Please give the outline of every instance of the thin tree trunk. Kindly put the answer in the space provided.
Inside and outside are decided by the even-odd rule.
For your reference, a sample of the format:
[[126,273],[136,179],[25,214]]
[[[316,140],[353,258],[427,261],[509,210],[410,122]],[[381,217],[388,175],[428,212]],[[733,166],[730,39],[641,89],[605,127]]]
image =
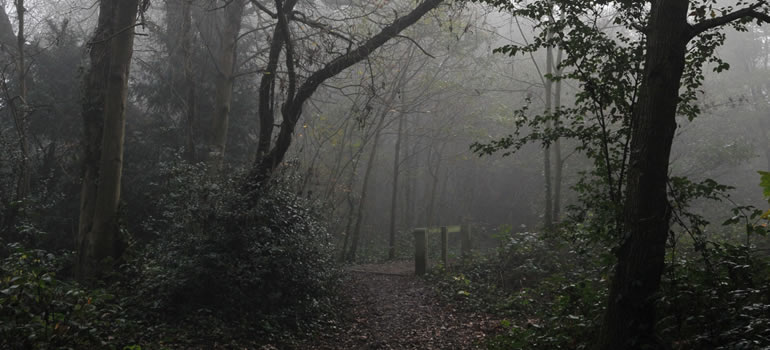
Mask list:
[[[347,184],[346,200],[348,204],[348,211],[346,217],[345,231],[345,235],[341,252],[340,257],[340,261],[345,261],[346,257],[349,240],[352,234],[351,231],[355,209],[352,187],[353,187],[355,178],[356,170],[358,166],[358,161],[356,160],[353,165],[350,174]],[[360,152],[357,158],[360,159]],[[352,154],[352,148],[351,151]]]
[[195,69],[193,63],[193,55],[192,4],[193,0],[182,0],[182,34],[181,49],[183,57],[184,73],[184,78],[186,89],[185,104],[185,121],[184,125],[185,131],[185,150],[184,154],[185,160],[191,163],[197,162],[197,157],[195,137],[195,125],[197,117],[197,106],[196,102],[197,96],[197,91],[195,75]]
[[[404,227],[411,228],[414,224],[414,192],[413,159],[415,155],[415,151],[410,149],[413,148],[411,142],[410,129],[407,124],[407,130],[404,134],[404,143],[403,147],[406,151],[405,153],[404,188],[403,190],[404,194]],[[408,119],[404,122],[408,124]],[[407,114],[403,117],[407,118]]]
[[224,7],[223,17],[219,25],[219,50],[216,64],[217,68],[215,83],[214,117],[212,127],[212,133],[209,148],[209,168],[211,174],[218,173],[222,166],[225,154],[229,124],[229,116],[231,108],[235,69],[237,57],[237,41],[241,26],[245,4],[245,0],[233,0]]
[[438,208],[437,215],[438,219],[437,224],[440,225],[447,225],[446,217],[446,213],[447,209],[446,202],[447,189],[451,176],[451,167],[447,167],[444,176],[443,181],[441,181],[441,187],[438,194]]
[[[561,192],[563,180],[563,176],[564,160],[562,159],[561,146],[561,140],[557,137],[553,144],[554,158],[554,179],[553,183],[554,187],[553,200],[553,211],[552,220],[557,223],[560,221],[561,197]],[[559,114],[561,109],[561,95],[562,81],[561,77],[562,71],[560,67],[561,64],[563,51],[561,47],[560,47],[557,52],[555,65],[556,75],[560,79],[554,82],[554,105],[556,114],[556,118],[554,120],[554,127],[559,128],[560,126]]]
[[405,115],[402,113],[399,117],[398,126],[394,154],[393,175],[393,179],[391,201],[391,205],[389,237],[388,259],[393,260],[395,256],[396,226],[398,191],[400,167],[400,153],[403,129],[404,127],[404,119]]
[[441,145],[441,150],[431,153],[437,153],[437,159],[436,163],[435,170],[431,170],[430,160],[428,161],[429,173],[432,179],[431,184],[431,188],[429,196],[428,205],[426,212],[426,223],[428,227],[436,226],[435,217],[435,206],[438,183],[439,183],[442,159],[442,155],[445,144]]
[[760,116],[760,126],[761,136],[764,152],[766,158],[766,162],[767,170],[770,170],[770,135],[767,130],[770,130],[770,124],[765,120],[766,116]]
[[23,0],[16,0],[15,5],[17,13],[18,22],[17,45],[16,49],[17,53],[17,70],[19,89],[18,101],[14,103],[15,107],[14,114],[17,119],[17,126],[21,155],[20,174],[17,186],[17,201],[26,198],[29,193],[31,181],[30,157],[27,122],[28,113],[27,94],[27,83],[25,45],[26,45],[25,26],[25,15],[26,11]]
[[372,173],[382,129],[389,108],[387,105],[383,107],[383,112],[377,125],[373,143],[363,180],[361,196],[359,201],[350,249],[347,255],[347,260],[351,262],[355,260],[361,234],[361,228],[363,221],[364,213],[368,192],[369,183]]
[[78,244],[79,254],[78,272],[81,277],[91,277],[100,269],[97,265],[109,258],[116,259],[121,255],[125,245],[120,236],[117,222],[123,160],[123,148],[128,77],[133,48],[134,30],[126,30],[134,25],[138,9],[138,0],[101,0],[98,24],[95,37],[91,44],[91,68],[85,79],[84,117],[86,150]]
[[[181,111],[184,150],[183,157],[188,163],[195,163],[197,159],[195,139],[195,127],[197,111],[196,96],[196,85],[195,72],[193,64],[193,48],[192,7],[194,0],[166,0],[166,43],[170,56],[170,63],[171,87],[179,102],[178,106]],[[181,71],[179,68],[181,63]]]
[[[544,173],[545,195],[544,227],[547,231],[551,229],[553,222],[552,188],[551,163],[550,153],[551,153],[550,143],[547,143],[544,148]],[[552,109],[552,100],[553,92],[551,76],[553,71],[553,48],[549,45],[546,50],[546,77],[544,77],[545,101],[545,112],[546,116],[550,116]],[[553,33],[549,31],[547,36],[549,41],[553,37]],[[546,128],[550,129],[552,124],[549,120],[546,124]]]

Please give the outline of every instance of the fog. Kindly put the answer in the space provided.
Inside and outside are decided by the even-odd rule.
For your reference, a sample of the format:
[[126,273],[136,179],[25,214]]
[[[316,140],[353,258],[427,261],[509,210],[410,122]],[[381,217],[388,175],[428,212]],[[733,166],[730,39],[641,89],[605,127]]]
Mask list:
[[[491,50],[510,43],[523,45],[534,40],[533,23],[475,4],[454,4],[440,7],[354,65],[325,81],[304,105],[292,143],[275,176],[286,177],[295,192],[320,205],[339,244],[358,226],[368,254],[383,254],[392,215],[399,240],[409,240],[412,228],[474,222],[487,234],[504,225],[535,232],[543,226],[544,194],[543,144],[533,141],[511,155],[478,155],[469,145],[488,142],[515,133],[515,111],[527,105],[530,115],[544,107],[545,50],[512,57]],[[128,92],[123,193],[122,198],[127,224],[138,236],[154,194],[146,192],[147,185],[160,177],[159,168],[183,162],[215,164],[220,152],[214,144],[224,140],[223,163],[217,177],[250,167],[258,156],[260,80],[265,71],[275,24],[274,5],[256,1],[230,4],[194,0],[185,19],[181,1],[153,1],[141,15],[137,26]],[[763,30],[750,25],[748,33],[728,32],[729,40],[717,53],[732,69],[718,75],[707,68],[704,89],[697,96],[702,115],[691,121],[681,116],[671,161],[671,175],[699,179],[711,178],[734,187],[731,199],[743,205],[762,203],[755,170],[770,168],[764,75],[767,68],[767,45]],[[33,188],[74,204],[77,198],[80,83],[87,60],[86,47],[96,23],[97,8],[92,1],[27,1],[26,43],[28,47],[29,113],[24,121],[29,144],[29,167],[35,169]],[[407,2],[383,1],[362,4],[344,1],[300,1],[293,15],[292,42],[295,73],[300,83],[330,60],[346,52],[411,7]],[[5,117],[2,123],[4,202],[12,198],[19,139],[7,104],[13,93],[13,60],[5,59]],[[580,174],[593,166],[567,137],[559,144],[563,158],[561,180],[560,216],[567,216],[576,199],[571,189]],[[280,111],[289,81],[286,63],[280,58],[276,68],[277,78],[269,106]],[[18,21],[13,4],[7,2],[2,20],[6,47],[12,44]],[[568,109],[575,101],[576,81],[562,80],[561,105]],[[232,29],[237,20],[232,73],[226,72],[227,31]],[[283,123],[282,113],[276,113],[275,126]],[[61,220],[75,220],[66,214]]]
[[[603,1],[295,0],[0,0],[0,348],[166,348],[166,338],[195,340],[177,347],[364,348],[376,343],[391,348],[474,348],[487,338],[493,348],[586,348],[599,338],[603,350],[627,348],[747,348],[768,345],[768,209],[770,157],[770,8],[765,2],[703,1],[609,2]],[[302,345],[301,339],[348,330],[342,343]],[[419,325],[426,319],[447,321],[410,333],[398,324]],[[441,227],[450,227],[450,252],[440,252]],[[406,334],[446,341],[435,346],[406,339]],[[377,309],[380,298],[396,306]],[[493,347],[491,334],[505,335]]]

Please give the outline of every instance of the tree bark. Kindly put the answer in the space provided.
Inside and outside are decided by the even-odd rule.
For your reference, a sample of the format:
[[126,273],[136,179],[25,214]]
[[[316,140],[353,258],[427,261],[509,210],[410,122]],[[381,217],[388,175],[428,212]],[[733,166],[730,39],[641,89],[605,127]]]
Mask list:
[[[552,182],[551,169],[552,167],[550,155],[551,151],[550,143],[546,143],[544,147],[544,177],[545,197],[544,226],[545,230],[550,230],[553,223]],[[549,45],[546,49],[546,75],[544,78],[545,102],[545,112],[546,116],[550,117],[552,110],[553,82],[550,77],[553,71],[553,48]],[[546,128],[549,129],[552,127],[552,122],[546,121]],[[553,33],[549,31],[547,36],[549,41],[553,37]]]
[[393,175],[393,180],[391,198],[391,208],[389,228],[389,242],[388,259],[393,260],[395,256],[396,226],[397,209],[400,168],[400,153],[402,136],[404,125],[404,118],[405,116],[402,112],[399,116],[398,127],[394,152]]
[[368,193],[369,182],[371,177],[372,172],[380,139],[382,128],[384,124],[389,106],[383,106],[383,112],[378,122],[376,129],[373,143],[363,180],[361,196],[357,210],[355,224],[352,235],[351,245],[347,255],[347,260],[351,262],[355,260],[361,234],[361,228],[363,221],[364,211]]
[[[194,0],[166,0],[166,34],[167,46],[170,56],[171,83],[174,91],[181,91],[178,98],[183,121],[184,149],[183,158],[190,163],[195,163],[198,159],[196,148],[196,136],[195,125],[197,117],[197,106],[196,102],[197,88],[193,58],[193,46],[192,7]],[[181,72],[177,65],[181,61]]]
[[617,254],[618,260],[610,288],[608,304],[599,340],[599,349],[607,350],[624,349],[657,349],[661,347],[654,334],[656,297],[664,265],[665,245],[669,229],[670,210],[666,190],[669,156],[676,126],[675,119],[679,97],[680,80],[685,66],[686,45],[689,40],[687,18],[688,0],[668,0],[653,2],[648,26],[646,62],[638,103],[634,116],[625,207],[625,214],[622,242]]
[[21,155],[20,173],[17,185],[17,200],[21,200],[27,197],[30,191],[31,181],[30,156],[27,121],[28,114],[27,87],[27,68],[25,50],[26,41],[25,30],[25,17],[26,9],[24,5],[24,0],[16,0],[15,5],[17,13],[18,25],[16,53],[16,57],[18,84],[18,101],[12,102],[15,108],[13,113],[15,117]]
[[117,259],[124,248],[117,223],[123,160],[123,148],[128,77],[133,48],[134,33],[133,28],[138,12],[138,0],[100,0],[100,12],[95,36],[90,45],[91,68],[85,78],[85,84],[83,114],[85,126],[84,132],[85,154],[78,243],[79,259],[77,269],[81,278],[93,277],[105,259]]
[[[442,143],[440,150],[436,150],[435,152],[429,152],[428,159],[428,172],[432,180],[431,183],[431,188],[428,200],[428,206],[426,209],[426,226],[431,227],[437,225],[435,218],[435,205],[438,186],[440,179],[441,166],[444,148],[447,143]],[[431,165],[431,153],[436,154],[437,159],[434,171]]]
[[355,211],[355,206],[352,189],[354,182],[356,170],[358,165],[356,160],[355,161],[348,180],[347,187],[348,189],[346,193],[346,201],[348,205],[348,211],[346,216],[345,233],[343,244],[340,255],[340,261],[345,261],[346,259],[347,249],[349,240],[352,234],[351,229],[353,223],[353,219]]
[[[554,187],[553,198],[553,211],[552,220],[557,223],[560,221],[561,199],[561,192],[563,180],[563,176],[564,160],[562,159],[561,146],[561,140],[557,137],[553,144],[554,160],[554,178],[553,183]],[[554,127],[559,128],[560,126],[559,114],[561,110],[561,96],[562,80],[560,79],[554,82],[554,107],[556,114],[554,121]],[[560,67],[562,60],[563,51],[560,46],[557,52],[555,66],[555,75],[560,78],[563,70]]]
[[761,127],[760,129],[762,134],[761,135],[763,145],[764,153],[766,160],[766,169],[770,172],[770,134],[768,131],[770,127],[770,123],[765,120],[766,116],[762,116],[764,117],[760,117],[760,123]]
[[414,200],[415,196],[413,192],[414,190],[413,162],[416,151],[411,150],[412,148],[410,129],[408,125],[408,118],[405,121],[407,131],[404,134],[404,142],[403,147],[405,151],[404,188],[403,190],[404,194],[404,204],[403,225],[408,228],[411,229],[414,224]]
[[[270,177],[275,168],[281,163],[292,141],[292,134],[301,115],[304,104],[314,93],[323,82],[368,57],[372,52],[397,35],[402,31],[419,20],[425,14],[440,4],[444,0],[425,0],[408,14],[396,20],[359,46],[345,54],[336,58],[317,71],[311,74],[304,83],[300,85],[295,95],[290,93],[282,109],[283,119],[277,138],[273,146],[269,151],[265,151],[263,156],[257,158],[250,174],[247,186],[252,190],[266,179]],[[293,80],[290,75],[289,83],[292,84]],[[260,114],[260,118],[267,117]]]
[[231,108],[234,79],[237,57],[237,42],[245,6],[245,0],[233,0],[224,7],[221,20],[218,24],[219,29],[218,36],[219,41],[216,65],[214,116],[212,124],[212,132],[209,147],[208,161],[210,174],[217,174],[222,166],[225,154],[229,124],[229,116]]

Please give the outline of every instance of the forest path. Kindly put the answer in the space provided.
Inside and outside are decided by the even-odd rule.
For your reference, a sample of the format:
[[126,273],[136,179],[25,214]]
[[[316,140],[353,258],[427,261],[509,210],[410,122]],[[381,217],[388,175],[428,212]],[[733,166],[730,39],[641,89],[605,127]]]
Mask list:
[[348,269],[350,278],[343,292],[351,304],[350,315],[348,324],[340,325],[305,345],[302,349],[481,349],[485,338],[499,331],[499,320],[482,313],[471,313],[440,302],[436,293],[429,284],[414,275],[413,262],[398,262],[394,263],[352,266]]

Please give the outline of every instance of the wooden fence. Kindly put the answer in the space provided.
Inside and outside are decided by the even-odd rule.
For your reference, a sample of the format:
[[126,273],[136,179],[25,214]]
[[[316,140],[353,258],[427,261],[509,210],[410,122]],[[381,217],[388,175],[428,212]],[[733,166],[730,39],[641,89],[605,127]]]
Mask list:
[[466,257],[469,253],[471,249],[471,228],[470,224],[463,224],[461,225],[447,226],[428,228],[418,228],[413,231],[415,242],[415,273],[418,275],[424,275],[427,270],[427,234],[440,234],[441,261],[446,268],[448,265],[448,235],[451,233],[460,233],[461,257]]

